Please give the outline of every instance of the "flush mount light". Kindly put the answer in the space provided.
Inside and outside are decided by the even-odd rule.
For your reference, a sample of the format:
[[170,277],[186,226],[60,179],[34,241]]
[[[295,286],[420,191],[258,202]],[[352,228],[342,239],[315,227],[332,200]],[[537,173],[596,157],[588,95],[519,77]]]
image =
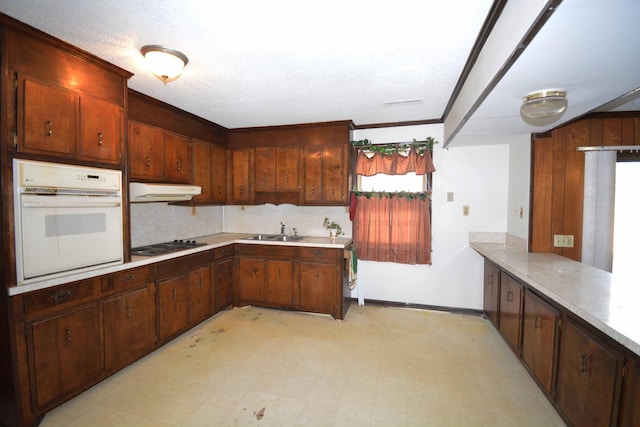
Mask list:
[[181,74],[188,61],[187,56],[176,50],[171,49],[158,45],[145,45],[140,50],[147,63],[150,70],[155,76],[162,80],[165,84],[178,78]]
[[520,113],[522,118],[525,122],[534,126],[544,126],[552,123],[558,120],[563,114],[568,106],[568,102],[566,98],[566,91],[559,89],[547,89],[530,93],[523,97],[523,103],[520,109]]

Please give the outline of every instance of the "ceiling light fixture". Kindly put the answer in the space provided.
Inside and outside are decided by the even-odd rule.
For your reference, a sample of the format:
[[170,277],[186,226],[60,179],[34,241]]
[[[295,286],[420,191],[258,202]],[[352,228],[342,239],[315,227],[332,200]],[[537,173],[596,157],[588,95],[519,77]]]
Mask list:
[[177,50],[173,50],[159,45],[145,45],[140,50],[147,63],[148,67],[152,73],[166,84],[166,83],[177,79],[181,74],[188,61],[187,56]]
[[534,126],[546,126],[558,120],[563,114],[568,106],[568,102],[566,98],[566,91],[561,89],[546,89],[527,94],[523,98],[523,103],[520,109],[520,115],[525,122]]

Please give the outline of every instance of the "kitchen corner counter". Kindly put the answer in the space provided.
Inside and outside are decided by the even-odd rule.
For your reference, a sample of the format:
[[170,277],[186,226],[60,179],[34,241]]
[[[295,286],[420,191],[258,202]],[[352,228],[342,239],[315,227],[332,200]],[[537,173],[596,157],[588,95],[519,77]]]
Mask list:
[[520,246],[507,243],[489,243],[471,242],[469,246],[502,269],[602,332],[636,354],[640,356],[640,284],[637,277],[616,275],[555,254],[543,253],[529,253]]
[[332,248],[346,248],[353,240],[345,237],[332,239],[328,237],[308,236],[298,241],[293,242],[245,240],[256,233],[217,233],[217,234],[193,237],[189,238],[206,244],[194,248],[157,256],[132,256],[130,262],[108,267],[91,270],[41,281],[8,288],[8,295],[12,296],[43,289],[63,284],[117,272],[175,258],[221,247],[236,243],[249,244]]

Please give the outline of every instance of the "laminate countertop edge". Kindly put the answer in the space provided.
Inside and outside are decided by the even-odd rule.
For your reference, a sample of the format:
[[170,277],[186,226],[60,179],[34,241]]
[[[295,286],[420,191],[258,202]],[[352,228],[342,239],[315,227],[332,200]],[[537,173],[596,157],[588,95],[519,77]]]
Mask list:
[[500,268],[622,345],[640,357],[640,282],[637,277],[626,275],[615,275],[588,265],[555,254],[545,253],[528,253],[520,248],[503,243],[488,243],[470,242],[470,247]]
[[198,236],[189,238],[205,244],[194,248],[157,256],[132,256],[130,262],[120,264],[102,268],[98,268],[54,278],[7,288],[9,296],[14,296],[63,284],[87,279],[160,262],[237,243],[248,244],[308,247],[316,247],[344,249],[351,244],[352,239],[347,237],[340,237],[332,239],[328,237],[308,236],[299,241],[291,242],[245,240],[256,233],[218,233],[213,235]]

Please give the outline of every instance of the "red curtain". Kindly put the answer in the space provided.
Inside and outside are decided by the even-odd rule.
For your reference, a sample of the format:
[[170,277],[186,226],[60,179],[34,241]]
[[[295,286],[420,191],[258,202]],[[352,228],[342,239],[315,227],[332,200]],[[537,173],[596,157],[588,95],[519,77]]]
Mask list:
[[[357,196],[354,223],[354,240],[359,259],[366,260],[411,264],[431,264],[431,234],[430,211],[431,202],[429,197],[423,198],[416,196],[412,198],[405,195],[382,193],[371,193]],[[392,175],[405,174],[412,171],[418,174],[431,173],[435,171],[429,150],[421,156],[412,149],[406,157],[398,154],[386,155],[376,154],[372,157],[367,157],[361,150],[357,156],[356,174],[370,176],[380,173]]]
[[358,259],[367,260],[411,264],[431,264],[431,248],[430,199],[423,200],[419,198],[407,199],[403,197],[372,196],[368,198],[362,195],[357,197],[358,202],[354,224],[354,238]]

